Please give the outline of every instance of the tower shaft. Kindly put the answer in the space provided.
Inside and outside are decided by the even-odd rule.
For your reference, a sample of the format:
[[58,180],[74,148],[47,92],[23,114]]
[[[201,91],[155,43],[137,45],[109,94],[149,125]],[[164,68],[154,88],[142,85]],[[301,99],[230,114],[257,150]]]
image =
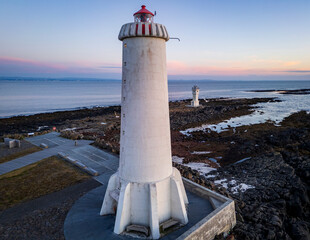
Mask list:
[[162,180],[172,175],[170,130],[166,63],[166,51],[165,40],[161,38],[136,37],[123,39],[123,70],[122,93],[122,109],[120,163],[119,172],[122,179],[135,182],[149,182]]

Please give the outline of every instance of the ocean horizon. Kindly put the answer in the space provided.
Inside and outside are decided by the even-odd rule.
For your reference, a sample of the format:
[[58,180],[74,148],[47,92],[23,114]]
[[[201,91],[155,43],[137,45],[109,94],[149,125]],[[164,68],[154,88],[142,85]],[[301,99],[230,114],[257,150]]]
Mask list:
[[[60,111],[106,106],[119,105],[121,100],[121,80],[114,79],[72,78],[44,78],[0,77],[0,118],[5,118],[15,116]],[[310,88],[310,81],[303,80],[293,81],[274,80],[270,81],[265,80],[260,81],[230,80],[232,81],[222,80],[168,80],[169,100],[171,101],[192,98],[191,89],[193,85],[198,85],[200,89],[199,99],[224,97],[225,98],[243,98],[266,97],[277,97],[282,100],[292,104],[299,105],[295,110],[304,110],[309,111],[310,99],[310,95],[283,95],[275,93],[248,92],[251,90],[289,90]]]

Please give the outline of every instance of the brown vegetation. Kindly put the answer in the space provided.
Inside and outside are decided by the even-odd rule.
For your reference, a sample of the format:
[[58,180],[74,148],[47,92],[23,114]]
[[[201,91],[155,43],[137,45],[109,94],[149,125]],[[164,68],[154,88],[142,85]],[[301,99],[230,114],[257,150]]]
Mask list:
[[61,160],[55,156],[53,156],[16,170],[0,176],[0,210],[4,210],[17,204],[29,200],[60,190],[72,185],[90,178],[90,176],[77,168]]

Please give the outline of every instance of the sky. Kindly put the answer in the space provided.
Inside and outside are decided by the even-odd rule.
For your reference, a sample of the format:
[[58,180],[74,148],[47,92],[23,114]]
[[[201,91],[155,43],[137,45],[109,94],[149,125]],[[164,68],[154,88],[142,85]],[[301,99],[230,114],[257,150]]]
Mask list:
[[0,76],[17,77],[67,77],[121,79],[121,70],[122,46],[117,36],[122,25],[133,21],[133,13],[139,10],[143,3],[149,11],[157,12],[154,21],[165,25],[171,37],[178,37],[182,41],[172,40],[167,41],[167,68],[169,79],[188,80],[210,79],[215,80],[310,80],[310,0],[204,0],[187,1],[165,0],[148,1],[126,0],[111,1],[103,0],[55,0],[51,1],[43,0],[0,0]]

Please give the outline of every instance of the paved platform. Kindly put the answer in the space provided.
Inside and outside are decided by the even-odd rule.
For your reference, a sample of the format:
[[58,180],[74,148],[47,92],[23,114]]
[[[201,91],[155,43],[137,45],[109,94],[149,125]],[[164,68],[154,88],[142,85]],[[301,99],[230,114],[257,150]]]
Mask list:
[[95,147],[90,145],[86,145],[81,147],[69,149],[65,151],[62,151],[62,153],[79,162],[95,170],[100,174],[104,173],[108,171],[114,172],[118,169],[119,160],[117,156],[110,153],[108,153]]
[[40,146],[41,143],[45,143],[48,147],[48,148],[41,151],[30,154],[4,163],[0,164],[0,175],[4,174],[9,172],[39,161],[45,158],[58,154],[58,152],[69,151],[73,149],[76,150],[83,147],[88,145],[94,141],[86,140],[78,140],[77,146],[75,146],[75,141],[59,137],[60,134],[56,132],[52,132],[47,134],[34,137],[27,138],[26,140],[30,142],[35,145]]
[[[64,226],[64,232],[66,240],[84,240],[88,239],[97,240],[107,239],[111,240],[122,239],[133,239],[135,238],[122,235],[118,235],[113,232],[115,220],[115,215],[100,216],[99,214],[106,189],[108,180],[110,176],[106,174],[105,180],[106,184],[91,191],[78,200],[70,210],[66,218]],[[188,212],[189,223],[183,227],[175,231],[170,233],[162,238],[161,239],[169,240],[176,239],[208,215],[214,210],[211,204],[208,200],[201,197],[187,190],[187,195],[189,199]]]

